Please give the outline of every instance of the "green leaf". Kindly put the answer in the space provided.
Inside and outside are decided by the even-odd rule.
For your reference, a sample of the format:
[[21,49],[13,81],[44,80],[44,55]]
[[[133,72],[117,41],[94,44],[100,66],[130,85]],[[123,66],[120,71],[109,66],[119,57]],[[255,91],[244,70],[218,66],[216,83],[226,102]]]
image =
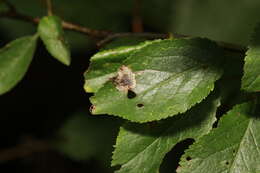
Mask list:
[[[133,53],[120,63],[114,67],[113,71],[120,66],[116,75],[114,72],[108,78],[105,73],[106,80],[111,79],[92,97],[91,101],[95,109],[91,110],[93,114],[105,114],[116,115],[134,122],[145,122],[163,119],[186,111],[196,104],[200,102],[213,90],[215,81],[221,77],[222,69],[218,66],[223,56],[222,51],[215,43],[204,39],[178,39],[174,40],[166,40],[156,41],[145,46]],[[100,66],[100,72],[108,70],[103,65],[103,70]],[[97,58],[101,58],[105,61],[104,56],[93,57]]]
[[253,36],[253,40],[252,40],[248,50],[246,53],[244,69],[244,75],[242,79],[242,89],[243,89],[250,92],[260,92],[260,27],[258,27],[258,28]]
[[5,93],[12,89],[23,77],[25,74],[30,64],[33,57],[34,51],[35,53],[36,44],[38,36],[36,34],[35,36],[31,36],[23,37],[13,41],[0,50],[0,95]]
[[38,27],[38,31],[42,40],[44,43],[49,53],[55,58],[61,62],[66,65],[70,65],[71,60],[69,47],[64,37],[64,32],[62,28],[62,21],[56,16],[46,16],[48,17],[43,17],[40,22]]
[[[126,47],[124,42],[123,44],[124,46],[119,46],[117,41],[107,45],[106,49],[94,55],[91,59],[90,67],[89,68],[84,75],[85,77],[85,83],[84,87],[87,93],[88,92],[96,92],[111,78],[116,75],[116,73],[118,69],[121,65],[123,61],[124,60],[134,52],[154,42],[150,41],[148,41],[136,45],[133,43],[138,43],[138,40],[135,40],[135,42],[132,40],[133,45],[128,43]],[[108,48],[114,48],[112,49],[105,50]],[[115,45],[117,45],[117,48],[115,48]]]
[[183,115],[179,115],[166,120],[159,121],[158,124],[139,124],[129,123],[122,127],[121,127],[113,155],[112,165],[122,165],[120,170],[117,171],[117,173],[158,173],[160,165],[164,157],[177,143],[182,141],[188,138],[192,138],[196,139],[202,136],[207,133],[212,129],[212,124],[216,121],[216,116],[215,118],[217,108],[220,104],[220,100],[212,95],[209,97],[200,104],[194,107]]
[[252,114],[252,103],[245,103],[236,106],[230,111],[220,120],[219,125],[216,129],[212,130],[208,135],[202,137],[187,150],[181,159],[180,166],[177,172],[182,173],[208,173],[209,171],[212,173],[218,173],[222,172],[229,173],[256,173],[260,171],[260,122],[259,115],[255,118]]
[[112,42],[105,45],[104,46],[101,50],[104,51],[102,50],[116,49],[120,47],[124,47],[126,48],[128,46],[134,46],[146,41],[146,39],[138,37],[134,37],[130,36],[132,37],[124,37],[118,38],[113,41]]

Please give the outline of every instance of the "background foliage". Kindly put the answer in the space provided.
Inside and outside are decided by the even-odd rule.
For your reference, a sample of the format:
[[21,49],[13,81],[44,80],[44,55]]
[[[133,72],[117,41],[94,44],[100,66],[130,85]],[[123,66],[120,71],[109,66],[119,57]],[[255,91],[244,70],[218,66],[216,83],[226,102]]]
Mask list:
[[[0,97],[1,112],[0,123],[1,136],[0,151],[0,170],[7,170],[11,172],[66,172],[113,172],[117,167],[110,167],[110,160],[116,136],[123,121],[113,117],[90,116],[88,109],[90,107],[89,98],[92,94],[86,94],[83,88],[84,83],[83,74],[89,64],[90,57],[97,51],[93,41],[86,36],[70,31],[64,31],[72,52],[71,57],[71,66],[67,67],[52,59],[41,41],[28,72],[20,83],[11,91]],[[145,31],[156,32],[171,32],[196,36],[202,36],[214,40],[227,42],[247,46],[250,42],[252,33],[259,20],[260,11],[259,10],[260,4],[259,0],[229,0],[201,0],[197,1],[189,0],[143,0],[141,6],[141,14],[144,23]],[[132,12],[134,0],[79,0],[72,2],[68,0],[53,0],[55,13],[63,19],[96,29],[104,29],[118,32],[131,31]],[[217,93],[221,96],[222,104],[216,113],[217,99],[211,107],[218,117],[232,108],[232,106],[245,100],[249,96],[240,92],[240,81],[230,80],[230,76],[242,77],[243,56],[234,53],[229,55],[232,66],[224,67],[224,77],[216,83]],[[162,166],[156,163],[156,168],[150,168],[154,171],[173,172],[177,167],[178,159],[182,158],[183,169],[178,171],[188,172],[186,156],[202,158],[191,146],[186,155],[180,158],[184,151],[194,140],[187,140],[173,148],[169,146],[162,148],[164,154],[168,153],[165,158],[158,156]],[[14,39],[27,35],[32,35],[37,31],[37,27],[25,22],[0,18],[0,45],[2,46]],[[44,0],[9,0],[16,6],[19,11],[32,16],[46,16],[46,6]],[[147,134],[140,136],[132,132],[140,130],[137,124],[125,124],[120,129],[121,138],[130,136],[138,139],[138,145],[143,142],[147,144],[155,139],[159,140],[157,134]],[[27,155],[12,154],[12,149],[22,147],[22,150],[34,148],[35,140],[50,144],[56,147]],[[116,145],[120,145],[113,154],[113,165],[122,164],[123,168],[120,172],[126,172],[130,167],[126,164],[129,158],[120,155],[120,146],[125,145],[118,140]],[[126,43],[134,46],[139,41],[119,40],[102,49],[113,48]],[[245,129],[248,118],[246,116],[247,105],[238,105],[233,111],[227,113],[227,115],[242,111],[246,112],[244,124]],[[195,138],[203,132],[184,129],[185,138]],[[200,142],[195,144],[193,148],[198,148],[209,141],[211,135],[202,138]],[[166,139],[177,143],[183,140],[172,134]],[[250,61],[250,56],[257,54],[258,50],[253,50],[247,54]],[[0,12],[7,9],[0,0]],[[218,169],[225,169],[226,161]],[[255,49],[256,42],[251,42],[251,47]],[[221,128],[226,125],[224,121],[220,123]],[[202,152],[209,153],[206,146]],[[226,158],[233,159],[229,154]],[[255,140],[259,141],[259,134]],[[128,148],[136,152],[135,148]],[[247,80],[247,75],[242,78]],[[180,119],[180,124],[185,120]],[[214,133],[220,133],[217,129]],[[260,158],[256,154],[254,158]],[[225,72],[231,74],[226,76]],[[232,163],[229,159],[228,165]]]

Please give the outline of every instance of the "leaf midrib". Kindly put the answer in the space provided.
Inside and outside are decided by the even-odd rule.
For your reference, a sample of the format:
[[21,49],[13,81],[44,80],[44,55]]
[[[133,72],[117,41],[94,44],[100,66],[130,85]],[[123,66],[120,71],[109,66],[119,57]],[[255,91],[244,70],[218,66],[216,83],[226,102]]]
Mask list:
[[[249,128],[252,121],[253,120],[250,120],[243,136],[244,137],[242,137],[236,152],[235,155],[234,160],[233,158],[232,163],[229,168],[230,169],[226,169],[230,172],[232,171],[233,168],[234,170],[234,164],[238,156],[238,152],[240,151],[241,145],[242,144],[247,133]],[[232,148],[237,145],[237,143],[221,150],[211,154],[208,156],[203,158],[205,161],[206,157],[207,159],[213,156],[214,155],[229,149]],[[200,164],[204,162],[203,160],[201,163],[200,161]],[[198,166],[197,169],[194,170],[200,169],[199,168]]]
[[241,150],[239,149],[243,146],[241,146],[247,133],[250,126],[253,120],[251,119],[250,118],[248,125],[242,138],[241,139],[240,144],[239,142],[239,146],[235,154],[235,156],[233,160],[231,165],[230,166],[228,170],[229,170],[230,173],[234,168],[234,164],[238,156],[238,152]]
[[[198,70],[196,69],[200,69],[200,67],[193,67],[189,68],[179,73],[177,73],[173,75],[172,75],[168,78],[157,83],[153,86],[139,93],[136,93],[141,95],[142,95],[142,96],[151,90],[155,89],[154,88],[162,86],[179,77],[182,75],[183,75],[188,72]],[[161,72],[160,70],[159,72]],[[139,97],[141,97],[140,95]]]

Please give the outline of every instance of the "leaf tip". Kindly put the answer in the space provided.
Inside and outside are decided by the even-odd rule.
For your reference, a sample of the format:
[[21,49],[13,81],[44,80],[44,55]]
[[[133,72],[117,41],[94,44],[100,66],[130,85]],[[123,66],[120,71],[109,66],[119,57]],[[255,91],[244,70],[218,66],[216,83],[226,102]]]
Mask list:
[[64,65],[69,66],[70,66],[71,62],[71,58],[65,58],[61,61],[59,62],[62,62]]
[[93,93],[94,91],[89,85],[85,84],[84,86],[84,90],[88,93]]

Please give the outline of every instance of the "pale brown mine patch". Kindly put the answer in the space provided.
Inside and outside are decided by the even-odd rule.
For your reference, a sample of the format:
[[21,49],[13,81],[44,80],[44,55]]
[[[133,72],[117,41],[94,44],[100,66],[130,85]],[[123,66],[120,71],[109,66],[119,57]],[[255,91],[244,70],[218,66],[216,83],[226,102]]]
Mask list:
[[117,73],[117,75],[114,79],[114,84],[115,84],[117,89],[120,91],[128,92],[126,91],[131,90],[135,88],[136,86],[136,82],[135,75],[129,67],[123,65],[123,66],[120,67]]
[[94,112],[96,107],[95,105],[91,105],[90,109],[89,110],[92,114],[93,110]]

